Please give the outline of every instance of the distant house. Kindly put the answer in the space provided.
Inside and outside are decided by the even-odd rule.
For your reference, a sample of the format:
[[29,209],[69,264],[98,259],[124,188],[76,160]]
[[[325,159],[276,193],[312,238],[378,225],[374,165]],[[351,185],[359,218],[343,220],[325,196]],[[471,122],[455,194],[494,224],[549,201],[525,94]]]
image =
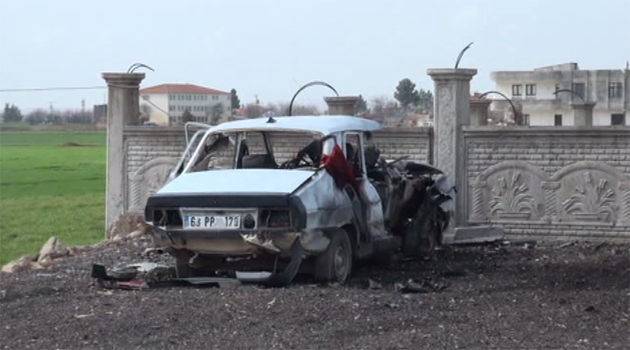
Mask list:
[[214,89],[191,84],[162,84],[160,85],[144,88],[140,90],[140,110],[144,118],[159,125],[176,125],[184,123],[182,117],[187,109],[192,114],[192,121],[207,123],[216,123],[224,121],[231,113],[231,98],[230,93]]
[[[630,107],[630,71],[628,66],[624,69],[590,70],[583,70],[579,68],[577,63],[567,63],[558,65],[538,68],[531,71],[497,71],[491,73],[491,79],[496,83],[496,90],[508,96],[522,115],[525,123],[529,125],[574,125],[573,117],[574,113],[571,103],[579,102],[583,100],[596,102],[593,112],[593,125],[628,125],[628,119],[627,112]],[[492,111],[501,112],[505,120],[513,120],[513,114],[507,100],[497,99],[493,96]]]

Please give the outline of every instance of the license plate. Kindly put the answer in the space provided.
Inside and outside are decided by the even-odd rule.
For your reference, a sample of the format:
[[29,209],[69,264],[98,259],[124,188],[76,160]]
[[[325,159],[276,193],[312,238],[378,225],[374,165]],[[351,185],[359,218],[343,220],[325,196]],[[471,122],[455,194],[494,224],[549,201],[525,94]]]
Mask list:
[[191,229],[239,229],[241,226],[241,214],[226,214],[224,215],[184,215],[184,228]]

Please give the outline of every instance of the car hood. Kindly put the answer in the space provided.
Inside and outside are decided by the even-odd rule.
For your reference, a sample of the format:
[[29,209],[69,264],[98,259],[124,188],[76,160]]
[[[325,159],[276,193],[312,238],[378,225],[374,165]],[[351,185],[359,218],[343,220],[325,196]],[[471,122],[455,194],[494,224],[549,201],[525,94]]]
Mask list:
[[237,195],[250,194],[270,195],[275,194],[290,194],[313,175],[315,171],[297,170],[255,169],[228,169],[224,170],[213,170],[183,174],[172,180],[155,194],[162,196],[178,195],[227,194],[233,194]]

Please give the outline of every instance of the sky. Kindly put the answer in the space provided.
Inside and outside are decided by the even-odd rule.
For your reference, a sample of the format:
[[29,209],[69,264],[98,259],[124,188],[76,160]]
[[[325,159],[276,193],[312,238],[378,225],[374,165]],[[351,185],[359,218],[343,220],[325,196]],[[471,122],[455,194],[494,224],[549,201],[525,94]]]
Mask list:
[[[156,70],[147,72],[142,87],[166,83],[190,83],[226,91],[235,87],[242,103],[254,102],[256,94],[262,103],[287,102],[302,85],[314,80],[322,80],[332,85],[342,95],[362,95],[368,100],[383,96],[391,97],[399,80],[409,77],[419,88],[432,89],[433,83],[426,73],[428,68],[452,68],[460,50],[470,42],[475,42],[463,57],[460,67],[479,69],[470,89],[481,92],[494,89],[489,72],[500,70],[530,70],[536,67],[576,61],[582,69],[623,69],[630,58],[630,0],[440,0],[228,0],[139,0],[133,1],[71,0],[0,0],[0,89],[105,86],[101,72],[125,72],[132,63],[141,62]],[[87,107],[106,102],[106,89],[95,90],[28,92],[0,92],[0,103],[14,103],[24,111],[36,108],[80,108],[83,99]],[[324,106],[323,97],[332,95],[325,87],[315,86],[298,95],[297,103]]]

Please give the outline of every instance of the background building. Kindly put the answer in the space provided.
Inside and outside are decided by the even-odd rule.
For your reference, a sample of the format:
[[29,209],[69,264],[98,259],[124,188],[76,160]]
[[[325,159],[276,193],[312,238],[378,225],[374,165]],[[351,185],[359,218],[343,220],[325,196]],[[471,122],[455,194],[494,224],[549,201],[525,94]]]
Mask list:
[[[630,106],[630,75],[627,65],[626,69],[606,70],[580,70],[576,62],[538,68],[531,71],[497,71],[491,73],[491,79],[496,83],[496,90],[508,96],[515,104],[524,118],[525,123],[529,125],[573,125],[573,110],[570,103],[581,101],[580,96],[586,101],[596,102],[593,112],[593,125],[628,125],[627,117]],[[513,114],[506,100],[495,100],[490,107],[492,111],[502,113],[508,119],[513,119]],[[576,93],[562,92],[553,94],[558,90],[570,89]]]
[[200,86],[189,84],[164,84],[145,88],[140,90],[140,109],[145,119],[160,125],[175,125],[185,122],[184,114],[187,109],[191,115],[190,121],[195,121],[213,124],[219,123],[227,118],[231,113],[231,100],[230,93]]

